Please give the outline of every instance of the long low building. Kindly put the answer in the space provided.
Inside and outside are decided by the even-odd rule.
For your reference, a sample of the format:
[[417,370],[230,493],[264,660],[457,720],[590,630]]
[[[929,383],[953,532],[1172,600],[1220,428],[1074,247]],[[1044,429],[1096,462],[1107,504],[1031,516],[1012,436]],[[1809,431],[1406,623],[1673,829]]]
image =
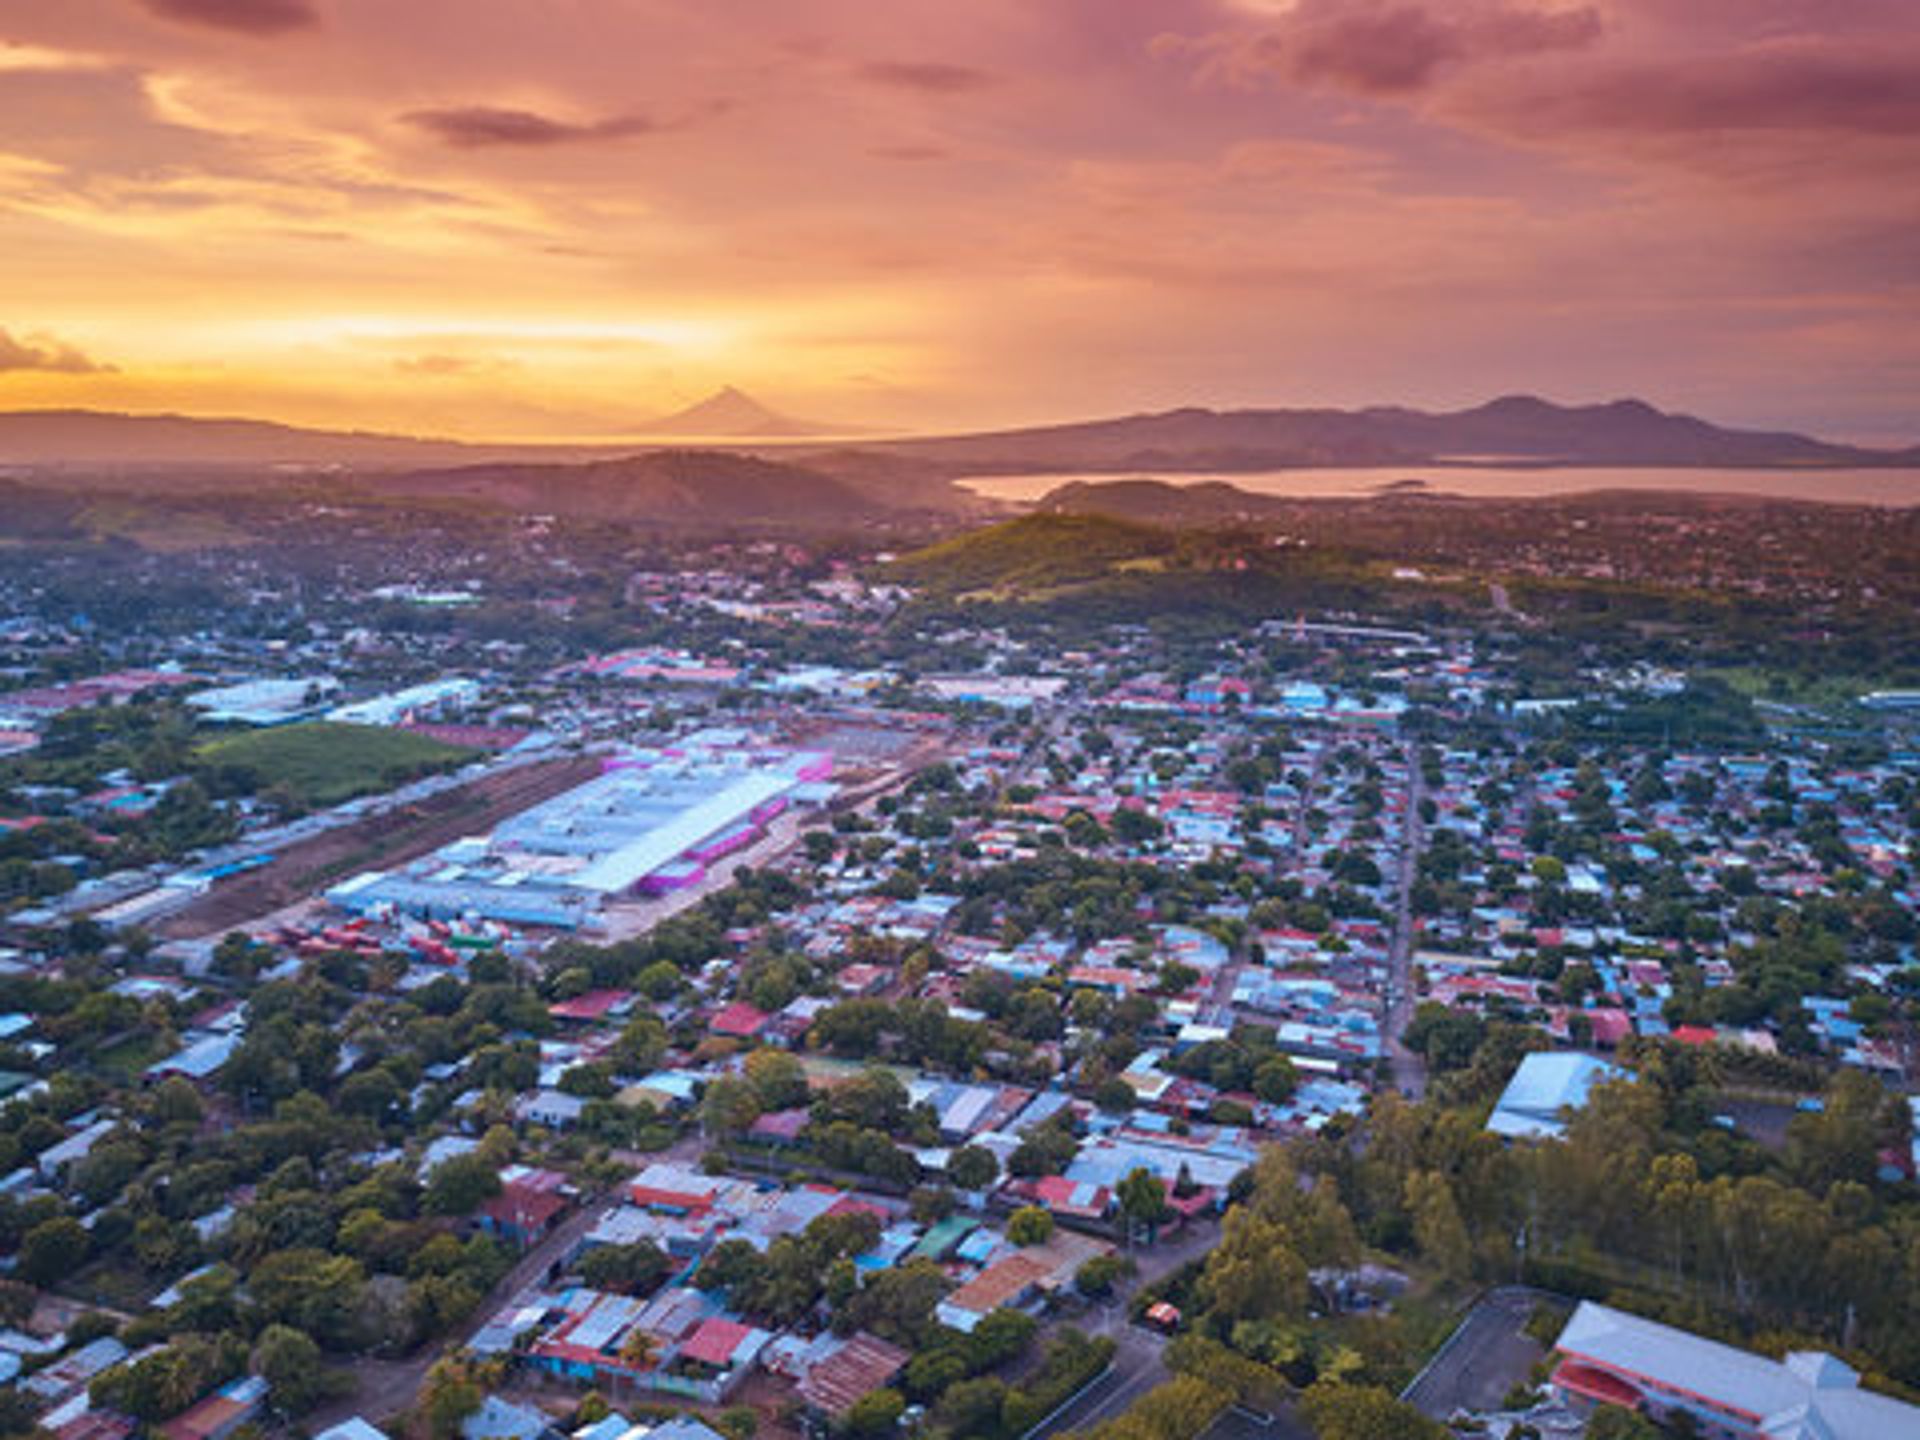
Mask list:
[[833,757],[828,753],[690,745],[616,755],[598,777],[504,821],[488,837],[463,839],[401,869],[360,874],[328,891],[328,900],[354,913],[397,912],[441,920],[473,915],[509,923],[573,929],[590,924],[607,900],[630,894],[660,894],[701,881],[713,863],[761,838],[767,825],[790,805],[829,795]]
[[1586,1300],[1575,1311],[1554,1347],[1561,1358],[1550,1383],[1562,1399],[1578,1410],[1607,1405],[1642,1411],[1661,1423],[1686,1414],[1700,1435],[1741,1440],[1897,1440],[1920,1436],[1920,1408],[1861,1388],[1858,1374],[1829,1353],[1797,1351],[1778,1361]]

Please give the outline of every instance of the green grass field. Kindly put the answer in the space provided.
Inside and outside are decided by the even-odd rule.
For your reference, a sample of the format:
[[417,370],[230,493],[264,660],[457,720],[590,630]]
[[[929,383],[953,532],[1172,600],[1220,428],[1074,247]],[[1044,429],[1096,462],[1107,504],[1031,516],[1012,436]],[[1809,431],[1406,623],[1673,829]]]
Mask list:
[[386,790],[427,773],[457,766],[474,758],[473,752],[405,731],[362,725],[313,722],[235,734],[202,744],[195,754],[202,767],[236,766],[252,773],[258,791],[284,784],[308,806],[329,806],[360,795]]

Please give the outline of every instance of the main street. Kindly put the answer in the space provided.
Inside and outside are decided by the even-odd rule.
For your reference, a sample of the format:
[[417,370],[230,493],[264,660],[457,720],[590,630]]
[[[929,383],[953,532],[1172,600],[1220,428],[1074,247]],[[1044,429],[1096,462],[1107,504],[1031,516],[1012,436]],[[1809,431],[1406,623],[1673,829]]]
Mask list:
[[1382,995],[1381,1018],[1382,1041],[1395,1083],[1402,1093],[1416,1099],[1425,1094],[1426,1076],[1424,1062],[1404,1045],[1403,1036],[1412,1019],[1416,1000],[1412,960],[1415,947],[1416,929],[1411,897],[1424,841],[1424,830],[1420,814],[1424,783],[1416,745],[1410,739],[1401,747],[1408,777],[1387,975]]

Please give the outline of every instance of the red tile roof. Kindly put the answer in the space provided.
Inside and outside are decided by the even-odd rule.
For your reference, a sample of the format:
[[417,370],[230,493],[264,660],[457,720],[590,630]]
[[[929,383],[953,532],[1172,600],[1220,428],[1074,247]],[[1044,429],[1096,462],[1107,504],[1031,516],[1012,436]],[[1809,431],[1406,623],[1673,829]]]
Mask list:
[[566,1208],[567,1200],[553,1191],[510,1186],[484,1204],[478,1212],[503,1228],[511,1227],[525,1233],[543,1228]]
[[765,1026],[769,1018],[766,1013],[747,1003],[737,1001],[728,1005],[714,1015],[709,1023],[710,1030],[714,1033],[741,1038],[753,1038]]
[[549,1005],[549,1013],[556,1018],[583,1021],[602,1020],[617,1007],[633,998],[633,991],[613,989],[600,989],[587,992],[579,996]]
[[688,1338],[680,1349],[680,1355],[723,1370],[730,1365],[736,1351],[753,1333],[751,1327],[738,1322],[711,1317],[702,1323]]

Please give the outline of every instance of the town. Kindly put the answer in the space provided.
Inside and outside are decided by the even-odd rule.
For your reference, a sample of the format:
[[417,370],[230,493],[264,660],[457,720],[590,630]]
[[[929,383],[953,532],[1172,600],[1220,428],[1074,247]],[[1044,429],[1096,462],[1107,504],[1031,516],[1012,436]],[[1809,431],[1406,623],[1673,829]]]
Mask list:
[[[0,1423],[69,1440],[303,1434],[334,1440],[741,1440],[801,1436],[1150,1440],[1359,1435],[1892,1437],[1920,1432],[1918,698],[1876,681],[1837,701],[1709,659],[1715,635],[1675,611],[1645,647],[1583,630],[1548,565],[1474,579],[1473,524],[1385,564],[1329,558],[1304,508],[1273,535],[1205,539],[1192,576],[1261,598],[1215,616],[1132,587],[1190,580],[1119,522],[1031,517],[922,546],[915,536],[616,539],[545,517],[386,544],[354,506],[302,502],[301,535],[250,550],[126,551],[87,583],[59,549],[0,556],[0,1265]],[[1756,548],[1754,593],[1848,617],[1874,600]],[[1630,531],[1637,586],[1661,568]]]

